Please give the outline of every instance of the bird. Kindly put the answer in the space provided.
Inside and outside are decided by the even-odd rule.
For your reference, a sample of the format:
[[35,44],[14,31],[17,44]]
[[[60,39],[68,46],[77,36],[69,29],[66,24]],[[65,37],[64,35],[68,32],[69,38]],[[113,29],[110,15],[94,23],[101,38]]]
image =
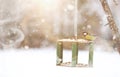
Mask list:
[[87,32],[83,32],[83,37],[85,40],[92,41],[96,39],[96,37],[92,35]]

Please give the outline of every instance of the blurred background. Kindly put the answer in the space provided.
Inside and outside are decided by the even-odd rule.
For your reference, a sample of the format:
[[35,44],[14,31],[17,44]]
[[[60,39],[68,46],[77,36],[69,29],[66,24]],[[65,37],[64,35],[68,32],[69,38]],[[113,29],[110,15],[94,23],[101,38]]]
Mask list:
[[[56,42],[58,39],[67,38],[74,38],[74,17],[75,5],[74,0],[0,0],[0,47],[1,49],[8,48],[38,48],[50,46],[56,46]],[[78,38],[81,38],[82,34],[82,32],[88,32],[97,37],[96,42],[95,40],[96,45],[103,47],[103,48],[106,47],[106,49],[114,48],[114,46],[112,42],[112,34],[110,29],[108,25],[105,25],[109,22],[106,20],[106,16],[100,3],[99,0],[78,0],[78,24],[77,28]],[[120,11],[119,10],[120,6],[120,2],[119,0],[115,0],[117,1],[115,3],[114,0],[109,0],[110,6],[113,14],[115,18],[116,24],[117,22],[117,27],[120,28],[120,18],[119,20],[120,15]],[[71,44],[67,43],[63,46],[67,49],[71,48]],[[83,43],[80,47],[80,49],[85,49],[86,44],[85,46]],[[117,3],[118,5],[115,4]]]

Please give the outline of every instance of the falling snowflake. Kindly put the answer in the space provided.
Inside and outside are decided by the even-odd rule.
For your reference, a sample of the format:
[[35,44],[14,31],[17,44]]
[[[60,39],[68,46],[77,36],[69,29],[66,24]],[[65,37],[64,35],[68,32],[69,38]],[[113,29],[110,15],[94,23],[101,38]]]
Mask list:
[[91,29],[91,25],[87,25],[87,28],[90,29]]
[[67,6],[67,8],[69,11],[73,11],[74,9],[74,5],[70,4]]
[[44,23],[45,21],[45,19],[41,19],[41,22]]
[[24,46],[25,49],[29,49],[29,46],[25,45],[27,46]]
[[116,35],[114,35],[112,39],[115,40],[116,39]]

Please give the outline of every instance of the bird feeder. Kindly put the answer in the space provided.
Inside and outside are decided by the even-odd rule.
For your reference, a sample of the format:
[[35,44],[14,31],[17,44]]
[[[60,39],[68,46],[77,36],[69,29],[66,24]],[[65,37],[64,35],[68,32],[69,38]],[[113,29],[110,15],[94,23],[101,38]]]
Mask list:
[[[78,7],[77,9],[78,4],[78,0],[75,0],[74,4],[75,2],[75,6],[73,7],[75,7],[74,12],[74,34],[75,38],[73,39],[61,39],[57,41],[57,53],[56,57],[57,55],[56,65],[63,66],[69,66],[74,67],[79,66],[83,67],[84,66],[91,66],[89,67],[93,66],[93,41],[89,41],[84,39],[78,39],[77,37],[77,33],[78,35],[77,31],[78,17],[77,19],[78,15]],[[78,50],[79,46],[78,48],[79,44],[90,44],[88,45],[89,47],[89,55],[88,64],[82,65],[84,64],[79,64],[78,61]],[[71,62],[69,62],[63,63],[63,47],[64,49],[63,44],[68,42],[72,44],[72,58]]]
[[[92,67],[93,65],[93,41],[90,41],[82,39],[60,39],[62,40],[58,40],[57,43],[57,56],[56,65],[59,66],[65,66],[78,67],[76,66],[85,67],[89,66]],[[78,63],[78,47],[80,43],[83,44],[88,44],[89,48],[89,55],[88,60],[88,64],[82,64]],[[63,43],[67,43],[66,42],[72,43],[72,58],[71,62],[67,62],[63,63],[63,50],[64,46],[63,48]]]

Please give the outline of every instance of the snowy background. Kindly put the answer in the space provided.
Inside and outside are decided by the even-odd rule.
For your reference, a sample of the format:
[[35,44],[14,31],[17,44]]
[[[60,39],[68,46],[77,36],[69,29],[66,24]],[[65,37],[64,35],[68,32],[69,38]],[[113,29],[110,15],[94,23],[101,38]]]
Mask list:
[[[86,68],[66,67],[62,67],[56,66],[56,40],[60,38],[72,38],[74,35],[74,31],[73,26],[74,22],[74,0],[50,0],[52,1],[46,0],[0,0],[0,77],[42,77],[40,76],[47,77],[66,77],[64,76],[71,77],[120,77],[119,71],[120,67],[119,53],[114,50],[113,45],[111,42],[112,37],[111,32],[108,25],[104,25],[108,23],[106,19],[106,16],[99,1],[100,0],[79,0],[78,5],[78,37],[80,37],[82,31],[88,31],[93,34],[94,34],[99,38],[95,41],[94,58],[93,68]],[[120,0],[114,0],[117,1],[111,0],[106,0],[108,1],[114,17],[117,24],[117,27],[120,28],[120,10],[119,12],[120,4]],[[78,58],[80,63],[85,63],[85,65],[88,61],[88,52],[84,47],[86,46],[82,46],[82,51],[80,48],[79,53],[79,58]],[[71,61],[71,50],[69,50],[70,45],[66,43],[64,53],[64,61]]]
[[[120,70],[120,57],[118,53],[114,52],[109,52],[103,51],[99,49],[95,49],[94,55],[94,59],[93,68],[88,68],[70,67],[66,67],[56,66],[56,50],[54,47],[51,47],[47,48],[36,49],[22,50],[12,50],[12,49],[8,51],[9,50],[0,51],[0,77],[42,77],[67,77],[65,76],[70,77],[120,77],[119,68]],[[84,63],[86,64],[88,60],[88,52],[86,51],[80,51],[79,54],[79,63]],[[64,50],[64,59],[62,59],[66,62],[71,61],[71,52],[68,50]]]

